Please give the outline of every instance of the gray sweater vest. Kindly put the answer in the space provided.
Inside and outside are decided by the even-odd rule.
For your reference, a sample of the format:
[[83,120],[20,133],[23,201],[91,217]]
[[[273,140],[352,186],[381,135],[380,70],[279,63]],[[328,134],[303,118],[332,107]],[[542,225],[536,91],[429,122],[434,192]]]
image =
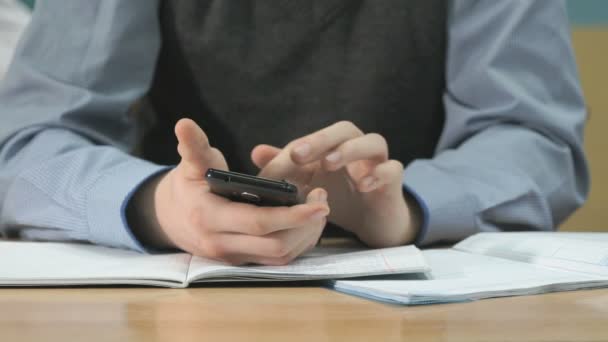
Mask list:
[[223,151],[232,170],[250,173],[256,172],[249,158],[252,148],[261,142],[281,146],[292,140],[341,120],[350,120],[366,132],[378,132],[388,139],[391,157],[407,164],[414,159],[431,157],[443,126],[444,116],[442,97],[445,88],[446,4],[444,0],[240,0],[236,1],[212,0],[165,0],[160,10],[163,43],[153,85],[141,108],[155,117],[155,122],[144,138],[144,157],[160,163],[174,163],[178,161],[173,125],[181,117],[190,117],[197,121],[207,133],[212,145]]

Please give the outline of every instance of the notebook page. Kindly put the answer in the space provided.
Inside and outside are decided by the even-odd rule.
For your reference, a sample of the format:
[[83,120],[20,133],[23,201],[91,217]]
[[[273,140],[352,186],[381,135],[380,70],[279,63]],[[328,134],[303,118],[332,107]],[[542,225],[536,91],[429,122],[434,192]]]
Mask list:
[[203,258],[193,257],[189,273],[189,280],[196,280],[217,277],[244,277],[248,279],[259,278],[259,279],[294,280],[322,279],[352,277],[385,274],[390,274],[414,272],[424,272],[428,270],[428,266],[421,253],[415,246],[404,246],[391,248],[353,251],[352,249],[345,249],[341,250],[334,248],[320,247],[284,266],[249,266],[233,267]]
[[596,233],[595,240],[588,239],[589,234],[567,233],[532,233],[518,232],[516,233],[483,233],[472,236],[454,246],[454,249],[471,253],[483,255],[488,255],[572,271],[600,275],[608,275],[608,242],[605,238],[608,234],[604,233]]
[[124,250],[83,244],[69,243],[19,242],[0,241],[0,285],[40,285],[120,284],[132,284],[170,286],[183,286],[191,256],[186,254],[150,255]]
[[[604,242],[608,243],[608,233],[598,232],[559,232],[553,233],[560,237],[567,238],[567,239],[584,240],[596,242]],[[549,234],[546,232],[527,232],[526,234],[534,235],[537,234],[543,235],[544,234]]]
[[334,288],[339,291],[381,300],[405,304],[423,304],[465,301],[493,297],[540,293],[561,290],[568,290],[580,287],[593,287],[602,284],[608,284],[608,277],[599,277],[552,269],[537,265],[518,262],[505,259],[478,255],[447,249],[440,250],[422,251],[431,268],[429,279],[411,280],[344,280],[335,282]]

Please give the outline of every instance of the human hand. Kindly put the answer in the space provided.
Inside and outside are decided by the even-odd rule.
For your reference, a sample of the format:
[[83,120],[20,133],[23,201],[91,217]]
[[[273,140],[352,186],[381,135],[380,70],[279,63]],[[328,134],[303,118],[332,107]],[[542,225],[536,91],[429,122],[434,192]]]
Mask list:
[[249,204],[234,202],[211,193],[205,178],[206,169],[211,168],[227,170],[227,164],[221,152],[210,146],[206,136],[200,127],[190,119],[182,119],[176,124],[175,131],[179,142],[178,151],[182,159],[177,167],[160,177],[139,195],[141,210],[151,212],[147,220],[147,226],[152,228],[146,234],[156,235],[152,240],[156,241],[155,245],[160,245],[179,248],[194,255],[211,258],[234,264],[254,263],[268,265],[281,265],[289,262],[302,253],[315,246],[325,225],[329,210],[326,191],[322,189],[315,189],[307,194],[305,203],[289,207],[259,207]]
[[258,145],[252,152],[252,160],[261,169],[260,176],[288,180],[296,184],[304,194],[317,186],[328,190],[331,213],[328,220],[356,234],[363,242],[374,247],[386,247],[410,243],[415,239],[420,225],[417,204],[410,202],[404,195],[402,181],[404,166],[398,161],[388,159],[388,147],[385,139],[379,134],[365,134],[352,123],[343,121],[291,142],[282,149],[267,145]]

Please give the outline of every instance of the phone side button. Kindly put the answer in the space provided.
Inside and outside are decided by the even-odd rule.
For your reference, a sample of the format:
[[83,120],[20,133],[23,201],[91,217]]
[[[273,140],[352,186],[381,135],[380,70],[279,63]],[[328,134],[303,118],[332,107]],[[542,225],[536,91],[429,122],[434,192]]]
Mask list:
[[241,198],[246,201],[248,202],[255,203],[259,203],[261,200],[259,196],[255,194],[253,194],[246,192],[242,192],[241,194]]

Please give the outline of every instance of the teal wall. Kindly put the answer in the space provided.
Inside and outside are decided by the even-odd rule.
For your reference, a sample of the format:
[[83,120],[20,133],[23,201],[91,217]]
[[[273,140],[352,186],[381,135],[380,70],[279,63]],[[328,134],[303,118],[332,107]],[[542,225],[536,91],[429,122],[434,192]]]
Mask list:
[[[608,26],[608,0],[569,0],[567,1],[570,18],[573,25],[578,26]],[[551,0],[534,0],[537,1],[553,1]]]
[[[604,25],[608,26],[608,0],[567,0],[568,9],[571,21],[575,25],[589,26],[590,25]],[[21,0],[25,3],[32,7],[35,1],[36,0]],[[552,0],[532,0],[535,1],[554,1]],[[511,0],[502,0],[506,2]]]
[[22,0],[22,2],[29,6],[29,7],[33,7],[35,0]]

